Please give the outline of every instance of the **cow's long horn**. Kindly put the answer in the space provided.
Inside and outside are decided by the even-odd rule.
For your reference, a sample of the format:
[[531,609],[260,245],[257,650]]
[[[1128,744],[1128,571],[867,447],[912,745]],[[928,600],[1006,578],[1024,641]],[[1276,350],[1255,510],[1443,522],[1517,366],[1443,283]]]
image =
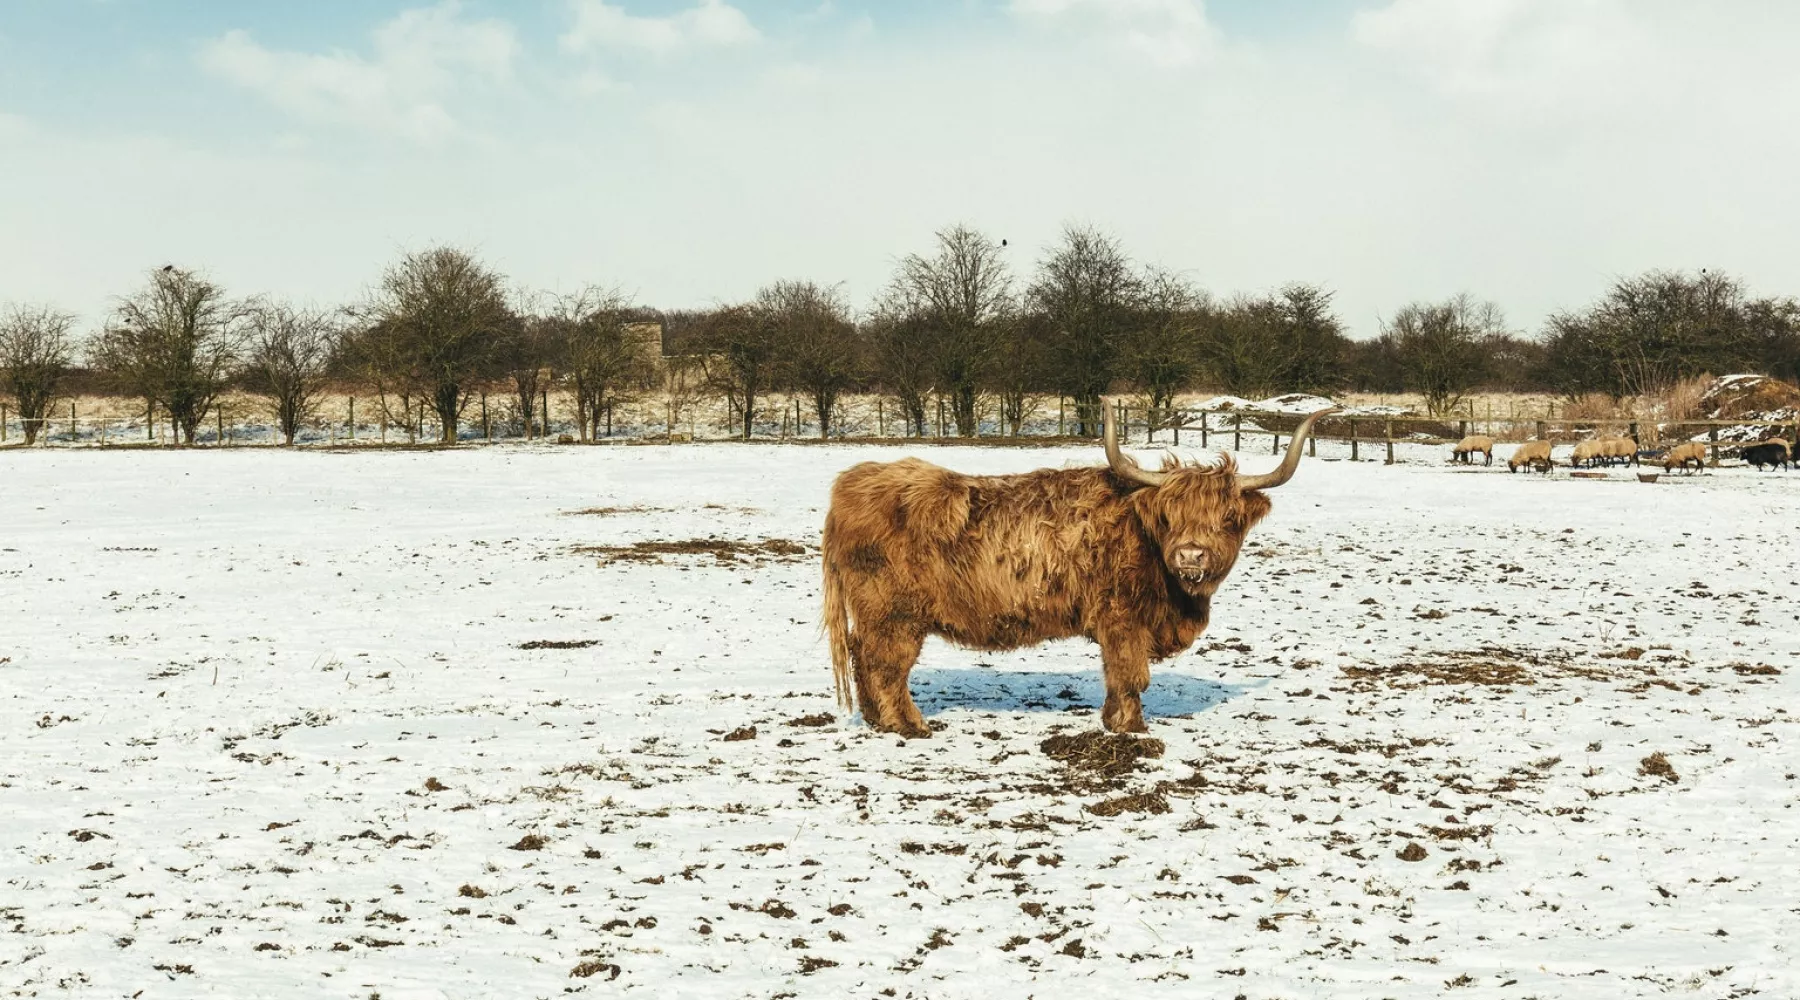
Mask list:
[[1334,406],[1310,414],[1297,429],[1284,458],[1280,466],[1272,472],[1260,475],[1236,475],[1236,482],[1240,490],[1256,490],[1271,489],[1283,485],[1292,477],[1299,463],[1303,447],[1316,421],[1329,414],[1338,412],[1339,408]]
[[1103,444],[1111,469],[1122,478],[1142,485],[1154,487],[1162,485],[1167,477],[1165,473],[1149,471],[1142,468],[1131,458],[1123,453],[1118,443],[1114,415],[1114,400],[1109,397],[1100,397],[1103,410]]

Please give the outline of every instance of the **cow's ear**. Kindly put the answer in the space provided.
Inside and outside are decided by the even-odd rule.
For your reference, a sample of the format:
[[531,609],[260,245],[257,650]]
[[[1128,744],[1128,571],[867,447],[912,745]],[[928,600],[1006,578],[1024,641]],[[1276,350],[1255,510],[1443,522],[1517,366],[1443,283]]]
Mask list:
[[1249,531],[1272,511],[1272,503],[1266,495],[1260,491],[1250,491],[1240,495],[1238,502],[1239,506],[1239,521],[1244,531]]

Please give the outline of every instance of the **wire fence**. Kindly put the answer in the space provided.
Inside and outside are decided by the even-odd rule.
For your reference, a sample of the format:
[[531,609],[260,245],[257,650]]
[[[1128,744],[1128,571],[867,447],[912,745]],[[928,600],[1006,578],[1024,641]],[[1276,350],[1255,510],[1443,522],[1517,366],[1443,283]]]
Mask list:
[[[293,444],[304,447],[435,447],[506,442],[624,444],[743,440],[741,413],[706,414],[696,401],[642,400],[607,407],[602,414],[577,414],[571,404],[559,410],[550,403],[568,401],[545,394],[530,420],[521,419],[516,407],[492,405],[486,395],[474,397],[449,441],[435,412],[422,405],[395,406],[350,396],[336,403],[332,418],[313,418],[297,430]],[[1470,435],[1489,436],[1502,443],[1538,440],[1565,443],[1597,436],[1629,436],[1648,455],[1676,440],[1704,440],[1716,465],[1728,446],[1776,437],[1800,442],[1800,420],[1687,420],[1673,425],[1638,420],[1500,416],[1429,417],[1372,407],[1347,409],[1318,422],[1314,437],[1345,442],[1352,460],[1379,459],[1393,465],[1396,445],[1451,445]],[[835,410],[830,433],[821,437],[803,399],[790,397],[756,409],[748,440],[766,442],[863,442],[1028,444],[1093,439],[1100,423],[1098,409],[1065,399],[1040,401],[1015,422],[1002,420],[997,407],[977,413],[968,435],[958,434],[955,418],[940,400],[920,421],[916,411],[909,418],[880,396],[854,399]],[[1247,447],[1278,454],[1305,414],[1254,408],[1149,407],[1120,402],[1113,413],[1125,441],[1243,452]],[[143,448],[190,444],[165,413],[150,406],[140,415],[84,414],[76,401],[38,422],[33,436],[16,414],[0,403],[0,447],[19,448],[32,436],[37,447]],[[192,447],[270,447],[288,443],[275,421],[247,413],[242,405],[212,407],[193,429]]]

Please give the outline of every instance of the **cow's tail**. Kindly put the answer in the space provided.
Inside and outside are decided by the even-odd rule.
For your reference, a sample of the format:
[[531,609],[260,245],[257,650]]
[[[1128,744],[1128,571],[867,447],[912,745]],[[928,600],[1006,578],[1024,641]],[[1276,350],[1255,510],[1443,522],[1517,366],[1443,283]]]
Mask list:
[[840,574],[831,546],[827,543],[824,547],[823,572],[823,618],[821,626],[828,638],[837,700],[846,713],[854,713],[857,707],[856,702],[853,669],[849,649],[849,616]]

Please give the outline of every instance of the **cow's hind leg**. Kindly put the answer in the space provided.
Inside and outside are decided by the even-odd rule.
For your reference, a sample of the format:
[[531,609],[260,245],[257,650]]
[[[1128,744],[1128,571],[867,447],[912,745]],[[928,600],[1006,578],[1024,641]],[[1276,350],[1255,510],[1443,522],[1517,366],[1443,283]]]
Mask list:
[[910,738],[928,737],[930,732],[910,694],[909,676],[922,648],[923,637],[894,629],[859,630],[853,637],[851,644],[859,702],[865,721],[875,730],[899,733]]
[[1141,695],[1150,682],[1148,655],[1137,643],[1102,641],[1102,650],[1106,696],[1101,720],[1107,730],[1117,733],[1143,733],[1148,731],[1142,715]]

